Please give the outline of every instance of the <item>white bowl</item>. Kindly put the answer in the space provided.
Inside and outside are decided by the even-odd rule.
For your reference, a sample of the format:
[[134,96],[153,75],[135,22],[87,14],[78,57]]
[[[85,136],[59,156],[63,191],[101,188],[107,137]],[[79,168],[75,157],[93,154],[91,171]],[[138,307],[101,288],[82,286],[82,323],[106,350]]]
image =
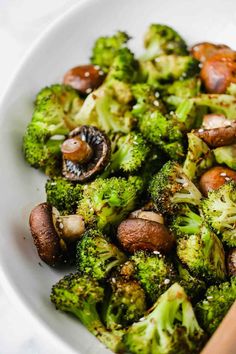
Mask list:
[[1,192],[0,255],[1,277],[10,296],[30,312],[35,322],[45,332],[58,343],[65,353],[73,352],[91,354],[108,352],[97,341],[77,320],[55,310],[49,299],[50,290],[53,283],[62,277],[63,273],[49,267],[41,262],[34,247],[28,226],[28,216],[33,206],[45,200],[44,186],[45,178],[41,173],[29,167],[22,158],[21,147],[22,137],[27,124],[31,117],[33,107],[32,103],[36,94],[42,87],[60,81],[66,70],[78,64],[83,64],[88,62],[94,40],[101,35],[108,35],[119,29],[127,31],[133,38],[130,43],[132,49],[141,54],[143,34],[150,23],[162,23],[171,25],[180,32],[190,45],[195,42],[206,41],[221,42],[233,46],[235,38],[236,8],[236,2],[232,1],[200,0],[193,1],[185,0],[86,0],[79,3],[58,20],[43,34],[26,56],[9,86],[0,105],[0,159],[1,165],[0,180]]

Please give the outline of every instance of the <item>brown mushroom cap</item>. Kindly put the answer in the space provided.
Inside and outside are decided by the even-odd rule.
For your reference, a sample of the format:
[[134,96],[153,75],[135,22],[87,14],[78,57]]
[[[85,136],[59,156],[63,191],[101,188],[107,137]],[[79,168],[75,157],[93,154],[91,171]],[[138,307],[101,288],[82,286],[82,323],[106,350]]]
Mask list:
[[110,158],[111,150],[110,141],[106,134],[97,128],[93,126],[88,126],[84,125],[84,126],[79,127],[70,132],[69,138],[73,138],[78,136],[81,140],[86,142],[91,148],[93,152],[93,154],[89,161],[82,163],[72,161],[67,159],[63,156],[63,172],[64,177],[72,181],[84,182],[95,176],[95,175],[103,170],[108,163]]
[[218,147],[229,145],[236,143],[236,120],[235,120],[231,122],[231,125],[226,126],[217,128],[209,129],[207,129],[201,128],[197,130],[193,130],[194,135],[195,134],[205,142],[208,146],[213,148]]
[[125,250],[131,253],[133,253],[138,250],[143,250],[158,251],[164,253],[166,253],[170,251],[174,244],[174,238],[173,236],[164,225],[156,222],[138,218],[132,219],[131,218],[124,221],[119,225],[118,230],[117,236],[120,243]]
[[234,248],[230,250],[227,258],[227,262],[228,272],[229,276],[236,276],[236,248]]
[[199,187],[201,191],[204,196],[207,196],[209,191],[215,190],[219,188],[224,184],[230,180],[234,180],[236,183],[236,172],[232,170],[229,168],[221,166],[216,166],[210,169],[201,176],[199,183]]
[[220,50],[231,50],[227,45],[219,44],[215,44],[208,42],[202,42],[194,45],[190,50],[192,56],[196,59],[202,62],[214,55],[214,54]]
[[99,66],[95,66],[91,64],[87,65],[83,65],[75,67],[71,69],[65,74],[63,79],[63,83],[71,86],[78,91],[83,94],[88,94],[93,90],[100,86],[104,80],[105,76],[104,72],[103,72]]
[[52,217],[52,208],[49,204],[45,203],[41,203],[34,208],[31,212],[29,219],[30,230],[39,255],[42,260],[49,265],[53,266],[62,261],[63,255],[62,250],[60,246],[60,240],[54,227]]

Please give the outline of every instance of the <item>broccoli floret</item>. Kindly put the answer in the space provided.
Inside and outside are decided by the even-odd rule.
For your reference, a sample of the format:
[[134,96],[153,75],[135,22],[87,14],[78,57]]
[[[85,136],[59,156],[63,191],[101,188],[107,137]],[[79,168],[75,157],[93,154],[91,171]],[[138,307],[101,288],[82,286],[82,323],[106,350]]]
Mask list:
[[153,178],[149,187],[149,191],[152,199],[155,204],[156,208],[162,213],[168,213],[173,214],[181,207],[182,203],[185,203],[195,205],[199,205],[201,198],[201,194],[197,188],[188,178],[183,171],[182,167],[177,163],[172,161],[168,161],[162,168]]
[[186,293],[191,300],[192,302],[196,302],[202,295],[206,290],[206,284],[203,280],[193,276],[190,273],[186,268],[185,269],[179,261],[177,265],[178,269],[179,283],[184,289]]
[[200,324],[205,330],[211,336],[217,328],[232,305],[236,299],[236,277],[232,277],[230,281],[222,283],[218,286],[214,285],[208,288],[208,289],[203,300],[199,302],[196,306],[196,314]]
[[135,354],[171,354],[176,353],[180,354],[199,353],[205,341],[205,333],[200,327],[195,316],[192,306],[182,287],[177,283],[175,283],[163,294],[159,298],[152,308],[142,321],[133,324],[124,336],[124,344],[129,352]]
[[144,45],[146,50],[142,58],[146,60],[149,59],[153,59],[158,56],[163,54],[167,54],[186,55],[188,54],[186,42],[182,38],[175,30],[170,27],[166,25],[158,24],[152,24],[148,29],[145,35],[144,41]]
[[115,172],[120,170],[127,173],[133,173],[139,169],[146,159],[150,149],[148,144],[141,134],[134,132],[129,133],[129,134],[118,137],[115,141],[112,154],[111,155],[111,160],[105,171],[105,175],[108,171]]
[[76,262],[77,270],[82,274],[88,275],[100,281],[104,281],[108,277],[110,273],[113,269],[126,261],[126,256],[99,231],[94,229],[90,229],[84,233],[81,240],[77,243],[76,254]]
[[137,251],[131,258],[134,264],[135,271],[133,277],[138,280],[145,291],[147,296],[151,303],[154,303],[160,295],[166,291],[176,280],[177,276],[173,264],[164,256],[159,253],[153,253],[142,251]]
[[158,57],[151,61],[140,61],[140,70],[144,81],[153,86],[157,85],[160,83],[170,83],[175,80],[184,79],[195,76],[199,73],[199,62],[191,56],[164,55]]
[[168,84],[166,88],[164,88],[164,99],[167,104],[173,109],[176,109],[181,102],[185,99],[186,99],[198,96],[200,92],[200,87],[201,83],[200,79],[194,77],[188,79],[175,81],[175,82],[169,85]]
[[201,207],[204,217],[208,223],[219,236],[221,237],[223,242],[230,247],[236,247],[236,231],[235,227],[236,219],[236,183],[232,181],[223,185],[219,189],[212,191],[208,192],[208,197],[203,200],[201,204]]
[[147,308],[144,290],[141,287],[137,281],[133,280],[128,280],[123,277],[119,276],[117,277],[112,277],[110,281],[111,288],[110,293],[107,297],[103,307],[103,317],[107,328],[112,330],[126,327],[135,322],[139,320],[144,314]]
[[82,323],[92,333],[106,346],[112,350],[116,351],[121,348],[119,332],[113,333],[106,330],[100,319],[96,306],[102,302],[104,298],[104,290],[95,279],[85,276],[82,277],[79,273],[67,275],[52,287],[51,296],[51,300],[58,310],[71,313],[79,319]]
[[182,263],[185,264],[193,275],[209,282],[220,281],[224,280],[226,276],[225,257],[224,249],[221,242],[218,238],[209,228],[204,222],[202,218],[193,211],[192,211],[188,205],[184,205],[181,210],[178,211],[178,216],[173,219],[173,229],[178,237],[177,240],[177,254]]
[[120,178],[115,177],[104,179],[98,178],[84,188],[83,197],[78,204],[77,213],[83,217],[87,225],[91,226],[93,225],[102,230],[110,231],[112,227],[117,225],[132,211],[133,211],[138,204],[139,198],[143,190],[143,183],[140,177],[133,176],[127,179],[119,177]]
[[183,139],[182,128],[182,124],[177,121],[173,118],[164,115],[165,109],[162,102],[155,96],[155,92],[148,84],[138,84],[133,87],[133,93],[137,102],[133,108],[132,113],[138,120],[138,128],[146,139],[152,143],[158,146],[173,159],[178,160],[184,156]]
[[45,187],[47,198],[47,203],[53,206],[62,214],[67,215],[74,214],[76,211],[77,205],[82,196],[83,187],[79,184],[75,184],[67,179],[61,177],[57,177],[49,180],[47,180]]
[[236,144],[234,144],[232,145],[219,147],[213,150],[214,155],[217,163],[220,164],[226,164],[226,165],[234,170],[236,170]]
[[[124,103],[124,98],[126,95],[126,88],[128,92],[126,97],[130,97],[130,90],[126,86],[122,85],[122,91],[117,90],[117,85],[112,86],[104,84],[87,96],[81,109],[77,115],[76,118],[78,125],[93,125],[107,132],[119,132],[128,133],[132,129],[135,124],[135,120],[130,111],[131,107],[128,103]],[[118,85],[118,90],[120,87]]]
[[91,62],[95,65],[97,65],[101,67],[104,72],[107,72],[109,68],[112,64],[119,50],[124,47],[130,38],[128,34],[124,32],[118,31],[117,33],[112,36],[106,37],[101,37],[97,39],[92,50]]
[[116,80],[128,83],[134,83],[138,77],[138,65],[137,61],[136,61],[133,53],[127,48],[123,48],[118,51],[116,56],[113,61],[108,73],[106,80],[106,82],[113,81],[111,80]]
[[186,175],[190,180],[194,180],[198,178],[204,171],[212,167],[214,163],[214,155],[213,153],[205,142],[193,133],[188,133],[188,150],[186,158],[183,165],[183,170]]
[[71,87],[57,84],[59,85],[53,85],[42,90],[36,98],[36,104],[32,119],[27,128],[23,140],[23,150],[26,161],[33,167],[42,169],[46,174],[51,176],[60,174],[61,156],[60,146],[69,130],[73,128],[75,123],[74,118],[76,113],[81,109],[82,101],[75,90]]

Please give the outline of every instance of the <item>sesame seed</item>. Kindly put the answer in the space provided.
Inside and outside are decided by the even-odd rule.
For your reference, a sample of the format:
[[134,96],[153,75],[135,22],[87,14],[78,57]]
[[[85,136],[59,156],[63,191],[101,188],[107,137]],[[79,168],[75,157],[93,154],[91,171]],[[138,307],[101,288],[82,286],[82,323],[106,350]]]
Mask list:
[[105,73],[101,70],[99,70],[98,74],[101,76],[105,75],[103,74]]
[[200,133],[204,132],[204,128],[203,130],[202,128],[197,131]]
[[155,100],[154,100],[153,104],[156,106],[159,106],[159,101]]
[[219,176],[226,177],[227,176],[225,172],[223,172],[219,174],[221,175]]
[[100,70],[100,66],[99,65],[95,65],[94,67],[96,70]]
[[208,296],[207,299],[209,300],[213,299],[213,296]]
[[92,92],[92,88],[87,88],[85,92],[88,94]]
[[166,285],[170,283],[170,279],[165,279],[164,282],[165,286]]
[[232,179],[230,177],[226,176],[225,179],[225,181],[230,181]]
[[85,78],[86,77],[89,77],[90,75],[90,73],[88,71],[84,73]]
[[159,92],[155,92],[155,97],[157,97],[157,99],[160,95],[160,93]]
[[59,226],[60,229],[63,229],[64,227],[63,223],[60,223]]

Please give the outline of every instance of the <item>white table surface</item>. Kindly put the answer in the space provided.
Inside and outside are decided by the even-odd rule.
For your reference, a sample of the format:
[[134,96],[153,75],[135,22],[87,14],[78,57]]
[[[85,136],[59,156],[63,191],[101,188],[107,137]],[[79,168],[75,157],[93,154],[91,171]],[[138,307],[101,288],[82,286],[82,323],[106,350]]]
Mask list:
[[[47,25],[71,6],[80,0],[0,0],[0,96],[4,91],[10,78],[17,67],[20,60],[30,46]],[[0,354],[65,354],[46,337],[33,327],[26,314],[19,311],[14,304],[10,302],[0,283]]]

